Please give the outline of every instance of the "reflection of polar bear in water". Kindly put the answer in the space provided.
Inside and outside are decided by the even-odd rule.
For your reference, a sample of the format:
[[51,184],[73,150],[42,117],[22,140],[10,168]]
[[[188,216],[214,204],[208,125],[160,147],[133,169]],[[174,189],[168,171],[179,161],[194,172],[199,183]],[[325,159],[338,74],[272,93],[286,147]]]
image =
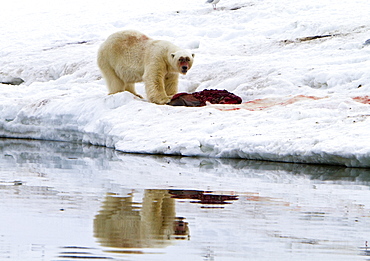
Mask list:
[[107,196],[103,204],[103,208],[95,218],[94,223],[94,229],[95,235],[99,240],[102,245],[111,247],[132,248],[163,247],[169,245],[171,239],[183,239],[188,238],[189,231],[186,222],[181,218],[175,218],[175,199],[171,197],[167,190],[145,190],[143,201],[140,208],[140,202],[133,202],[133,196],[127,197],[117,197]]
[[147,97],[150,102],[161,104],[165,104],[169,102],[174,94],[178,92],[178,77],[179,73],[184,74],[191,68],[193,61],[194,54],[182,49],[167,41],[159,40],[154,40],[139,32],[130,30],[113,33],[101,46],[98,53],[98,64],[108,85],[109,93],[112,94],[119,92],[128,91],[140,97],[135,91],[134,83],[144,81]]

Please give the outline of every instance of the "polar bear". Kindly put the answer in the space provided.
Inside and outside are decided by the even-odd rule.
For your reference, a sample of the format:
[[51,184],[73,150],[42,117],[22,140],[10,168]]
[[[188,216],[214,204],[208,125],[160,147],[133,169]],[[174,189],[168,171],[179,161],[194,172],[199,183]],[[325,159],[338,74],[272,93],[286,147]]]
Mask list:
[[135,92],[135,83],[144,81],[147,98],[150,102],[158,104],[165,104],[169,102],[174,94],[178,92],[178,79],[179,73],[185,75],[192,66],[193,62],[194,54],[182,49],[167,41],[161,40],[154,40],[137,31],[131,30],[126,30],[112,34],[100,47],[98,53],[98,65],[107,83],[110,95],[119,92],[128,91],[141,98],[143,98]]

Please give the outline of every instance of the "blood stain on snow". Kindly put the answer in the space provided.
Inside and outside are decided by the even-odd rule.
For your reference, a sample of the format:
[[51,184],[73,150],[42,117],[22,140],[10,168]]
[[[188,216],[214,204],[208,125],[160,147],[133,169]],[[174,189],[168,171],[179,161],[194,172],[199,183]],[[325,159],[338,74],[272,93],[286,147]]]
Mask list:
[[356,96],[358,97],[353,97],[352,99],[357,102],[359,102],[365,104],[370,104],[370,96]]
[[246,102],[241,104],[235,105],[211,105],[217,109],[224,111],[230,111],[244,109],[252,111],[259,111],[267,109],[276,106],[281,105],[279,106],[284,106],[295,103],[296,102],[306,100],[318,100],[327,97],[321,97],[302,95],[296,95],[298,96],[290,97],[286,97],[258,99]]

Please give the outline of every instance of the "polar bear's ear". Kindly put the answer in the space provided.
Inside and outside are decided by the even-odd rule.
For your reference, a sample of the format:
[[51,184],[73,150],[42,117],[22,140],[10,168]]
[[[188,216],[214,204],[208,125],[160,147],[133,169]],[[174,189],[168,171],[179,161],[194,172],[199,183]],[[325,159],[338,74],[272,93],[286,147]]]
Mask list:
[[171,57],[174,58],[175,57],[175,53],[171,53]]

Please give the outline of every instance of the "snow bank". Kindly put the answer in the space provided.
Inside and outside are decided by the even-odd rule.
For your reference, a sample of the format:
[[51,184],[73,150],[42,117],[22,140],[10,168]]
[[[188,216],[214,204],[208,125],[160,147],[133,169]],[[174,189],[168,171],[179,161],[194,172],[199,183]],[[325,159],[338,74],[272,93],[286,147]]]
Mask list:
[[[33,6],[30,1],[25,7],[23,1],[11,1],[8,14],[1,17],[0,22],[4,25],[0,47],[0,83],[21,77],[25,82],[18,86],[0,84],[0,136],[90,143],[114,148],[123,152],[215,157],[226,157],[309,163],[338,164],[353,167],[370,167],[370,146],[369,127],[370,105],[368,101],[370,73],[368,73],[370,46],[363,44],[370,37],[367,16],[370,6],[362,1],[339,3],[330,0],[302,2],[287,0],[277,1],[221,1],[216,11],[198,0],[174,1],[165,5],[162,0],[129,2],[120,0],[106,4],[101,1],[90,3],[86,1],[57,1],[51,6]],[[237,107],[212,105],[200,108],[161,106],[137,99],[127,92],[108,96],[104,81],[96,65],[96,53],[99,46],[109,34],[122,29],[137,29],[154,38],[169,40],[180,46],[193,49],[196,54],[194,66],[187,76],[181,76],[180,91],[198,91],[209,88],[226,89],[242,97],[245,103]],[[142,84],[137,84],[138,91],[144,95]],[[326,36],[309,40],[310,36]]]

